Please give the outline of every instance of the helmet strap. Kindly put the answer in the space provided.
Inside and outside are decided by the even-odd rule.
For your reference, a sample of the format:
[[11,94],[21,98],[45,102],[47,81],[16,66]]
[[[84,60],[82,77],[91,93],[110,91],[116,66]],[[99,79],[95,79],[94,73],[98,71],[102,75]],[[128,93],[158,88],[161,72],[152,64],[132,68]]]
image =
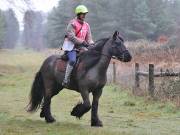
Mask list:
[[77,13],[77,18],[80,19],[80,17],[81,13],[79,13],[78,15]]
[[80,21],[85,21],[81,19],[80,16],[82,13],[78,13],[80,14],[77,14],[77,19],[82,20]]

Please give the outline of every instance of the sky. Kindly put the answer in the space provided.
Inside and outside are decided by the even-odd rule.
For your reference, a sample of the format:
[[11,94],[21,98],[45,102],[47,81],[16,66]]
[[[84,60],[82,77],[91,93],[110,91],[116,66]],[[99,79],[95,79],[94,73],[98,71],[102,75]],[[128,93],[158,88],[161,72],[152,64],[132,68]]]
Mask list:
[[[20,24],[22,28],[23,20],[23,15],[26,9],[27,11],[28,7],[25,5],[26,4],[21,1],[23,0],[0,0],[0,8],[1,10],[5,10],[9,8],[13,8],[15,12],[16,16],[18,19],[20,23]],[[49,12],[53,7],[58,5],[58,1],[60,0],[29,0],[31,1],[31,5],[30,8],[37,11]],[[10,1],[11,4],[10,4],[6,1]]]

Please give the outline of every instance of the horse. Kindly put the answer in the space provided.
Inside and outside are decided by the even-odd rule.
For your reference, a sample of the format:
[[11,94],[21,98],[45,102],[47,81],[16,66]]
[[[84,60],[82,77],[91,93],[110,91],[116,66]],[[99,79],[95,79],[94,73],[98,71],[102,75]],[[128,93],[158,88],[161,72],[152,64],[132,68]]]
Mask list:
[[[112,37],[105,38],[101,39],[95,42],[95,45],[88,50],[80,54],[78,61],[71,75],[70,82],[68,88],[69,90],[73,90],[80,93],[83,100],[83,102],[77,104],[72,110],[71,115],[80,118],[87,112],[91,109],[91,126],[101,127],[103,125],[98,115],[98,109],[99,99],[101,96],[104,85],[105,86],[107,79],[106,73],[112,57],[114,57],[118,60],[123,62],[127,62],[131,61],[132,57],[130,53],[125,46],[123,38],[120,36],[118,31],[115,31]],[[32,112],[38,111],[36,110],[41,107],[40,117],[46,119],[44,120],[48,123],[56,122],[52,115],[50,107],[52,97],[56,95],[63,89],[62,82],[64,78],[67,61],[65,61],[58,55],[51,55],[44,61],[40,69],[36,74],[31,90],[30,95],[30,99],[27,111]],[[92,106],[89,97],[90,92],[93,96]]]

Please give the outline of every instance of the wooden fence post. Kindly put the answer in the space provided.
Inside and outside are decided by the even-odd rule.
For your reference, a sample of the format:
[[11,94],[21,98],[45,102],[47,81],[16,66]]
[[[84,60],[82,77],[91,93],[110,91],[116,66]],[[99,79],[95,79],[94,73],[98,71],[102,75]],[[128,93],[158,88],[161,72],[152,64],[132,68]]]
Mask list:
[[148,88],[150,96],[153,97],[154,97],[154,88],[155,90],[154,81],[154,65],[153,64],[149,64],[149,88]]
[[114,61],[113,64],[113,83],[116,83],[116,65]]
[[140,87],[140,83],[139,72],[138,74],[139,70],[139,64],[137,63],[135,63],[135,89]]
[[133,94],[135,92],[134,89],[135,90],[140,87],[140,83],[139,72],[138,74],[139,70],[139,63],[135,63],[135,83],[134,81],[135,88],[133,89]]

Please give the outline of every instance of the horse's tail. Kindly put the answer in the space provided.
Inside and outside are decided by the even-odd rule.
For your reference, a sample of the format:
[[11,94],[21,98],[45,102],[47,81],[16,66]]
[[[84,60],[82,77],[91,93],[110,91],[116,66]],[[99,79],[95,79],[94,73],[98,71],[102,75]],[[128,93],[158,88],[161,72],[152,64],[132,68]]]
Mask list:
[[40,106],[42,101],[44,92],[45,90],[42,76],[41,72],[37,72],[33,83],[32,86],[30,94],[30,101],[27,107],[28,107],[27,110],[29,112],[33,112],[37,110]]

